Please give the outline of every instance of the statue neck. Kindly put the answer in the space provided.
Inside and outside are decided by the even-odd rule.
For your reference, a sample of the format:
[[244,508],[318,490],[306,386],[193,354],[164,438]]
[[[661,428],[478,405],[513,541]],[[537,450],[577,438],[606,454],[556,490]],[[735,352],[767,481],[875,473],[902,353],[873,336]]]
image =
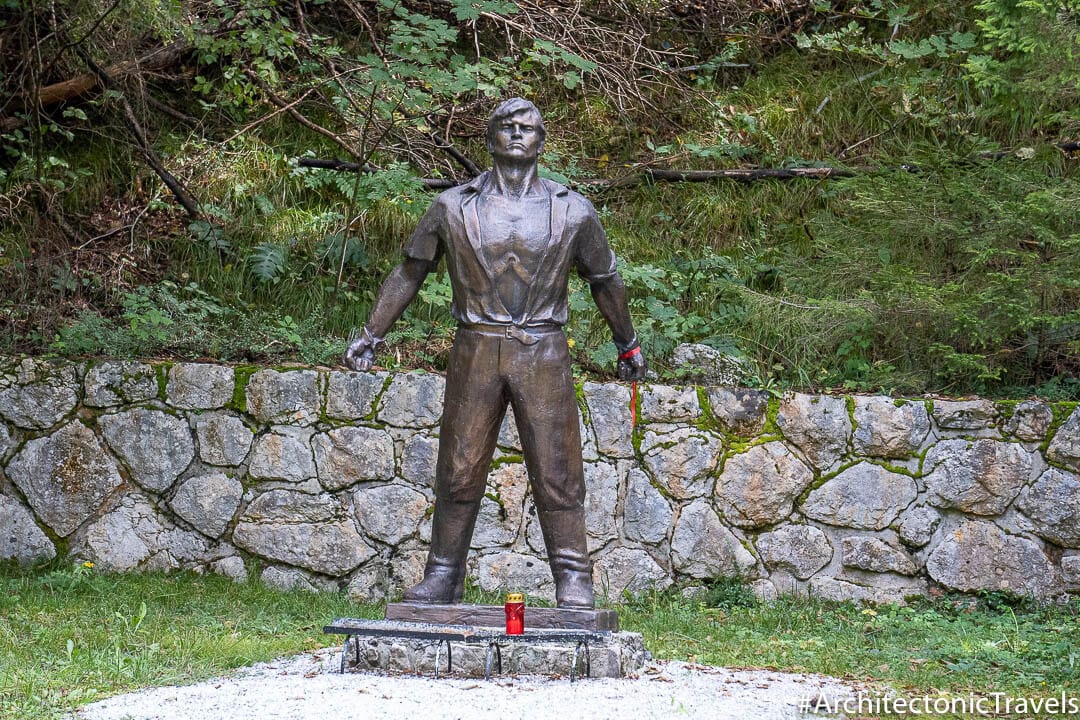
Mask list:
[[535,163],[521,164],[496,163],[493,168],[489,179],[487,191],[502,196],[516,199],[520,199],[528,195],[541,194],[543,190]]

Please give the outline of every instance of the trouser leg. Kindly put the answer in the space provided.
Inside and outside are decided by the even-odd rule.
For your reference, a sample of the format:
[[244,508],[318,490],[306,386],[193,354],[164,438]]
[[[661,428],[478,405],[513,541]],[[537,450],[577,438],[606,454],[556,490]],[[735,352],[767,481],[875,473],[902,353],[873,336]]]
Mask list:
[[507,402],[502,382],[498,375],[498,347],[492,343],[493,338],[466,331],[459,331],[452,351],[448,370],[435,483],[436,500],[432,522],[432,539],[423,581],[405,592],[405,600],[410,602],[445,603],[460,602],[463,593],[467,557],[499,430]]
[[550,333],[534,346],[518,349],[512,368],[508,368],[510,398],[518,425],[527,468],[556,586],[556,599],[559,607],[594,608],[592,568],[587,546],[584,506],[585,494],[577,402],[573,385],[566,339],[562,333]]

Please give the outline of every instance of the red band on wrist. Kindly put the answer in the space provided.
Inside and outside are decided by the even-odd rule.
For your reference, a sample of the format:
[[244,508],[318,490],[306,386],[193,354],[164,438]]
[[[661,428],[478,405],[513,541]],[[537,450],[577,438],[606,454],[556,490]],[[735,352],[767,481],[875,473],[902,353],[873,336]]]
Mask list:
[[619,355],[618,360],[626,360],[631,358],[641,353],[640,345]]

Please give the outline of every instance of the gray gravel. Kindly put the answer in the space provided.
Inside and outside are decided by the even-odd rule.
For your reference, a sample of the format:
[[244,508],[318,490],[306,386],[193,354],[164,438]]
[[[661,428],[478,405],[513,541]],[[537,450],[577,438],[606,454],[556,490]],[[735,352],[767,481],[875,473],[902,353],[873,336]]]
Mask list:
[[684,718],[780,720],[807,717],[798,709],[801,698],[823,695],[831,699],[850,695],[861,689],[853,684],[823,676],[762,671],[734,670],[675,662],[653,662],[634,678],[582,680],[571,684],[568,680],[533,677],[509,677],[490,680],[396,676],[354,673],[336,674],[339,653],[329,650],[253,666],[226,677],[189,686],[156,688],[104,700],[81,708],[74,720],[340,720],[346,718],[389,720],[477,720],[491,718],[502,720],[551,720]]

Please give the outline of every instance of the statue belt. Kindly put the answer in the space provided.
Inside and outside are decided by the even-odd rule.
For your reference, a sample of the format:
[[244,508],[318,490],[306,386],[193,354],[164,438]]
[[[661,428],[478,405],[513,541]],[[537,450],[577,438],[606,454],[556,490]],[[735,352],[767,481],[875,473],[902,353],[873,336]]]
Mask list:
[[525,345],[530,346],[540,342],[541,336],[554,332],[562,331],[562,326],[555,323],[543,323],[524,327],[513,324],[493,323],[460,323],[458,328],[488,334],[496,334],[515,339]]

